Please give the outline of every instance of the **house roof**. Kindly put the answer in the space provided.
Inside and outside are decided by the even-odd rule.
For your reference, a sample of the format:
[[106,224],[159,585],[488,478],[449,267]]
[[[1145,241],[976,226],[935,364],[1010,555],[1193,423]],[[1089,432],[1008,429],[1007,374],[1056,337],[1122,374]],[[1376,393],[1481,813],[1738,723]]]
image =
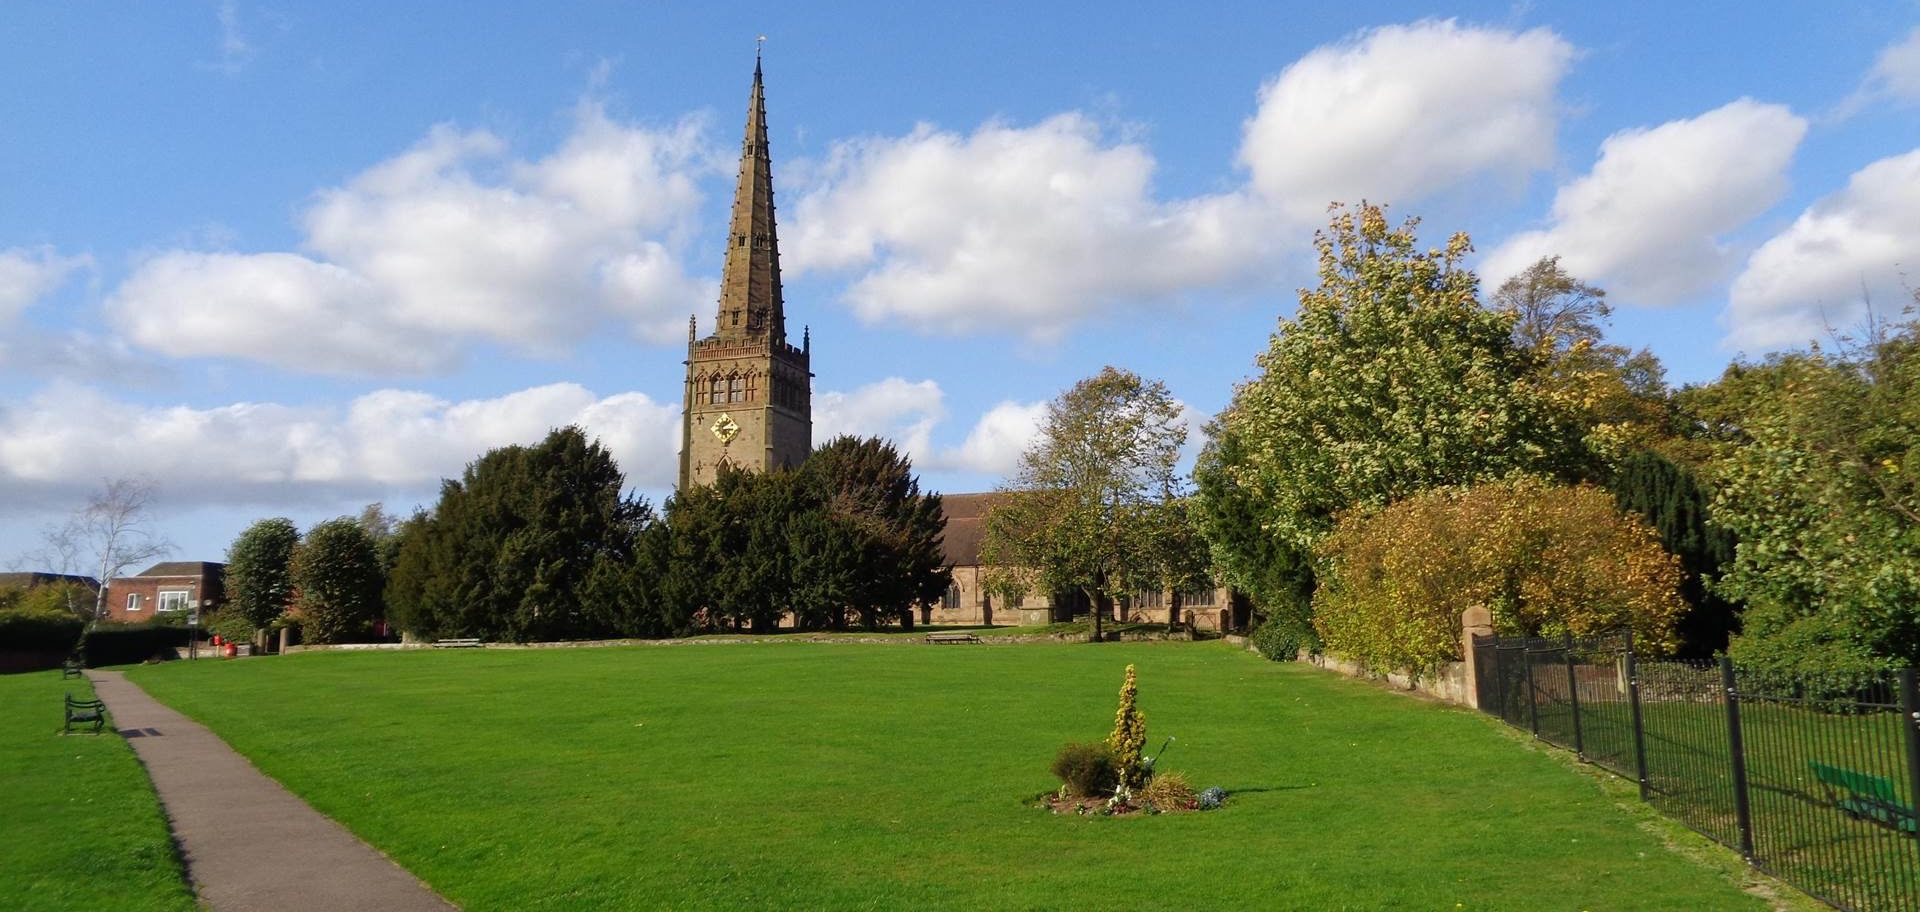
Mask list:
[[1008,495],[996,492],[960,494],[943,494],[941,499],[946,521],[943,543],[944,556],[948,564],[957,567],[981,565],[980,551],[984,535],[986,514],[993,504]]
[[39,586],[57,583],[72,583],[96,590],[100,587],[95,579],[89,576],[33,571],[0,573],[0,588],[14,588],[29,589]]
[[138,577],[169,577],[198,576],[205,574],[224,574],[225,564],[220,562],[196,561],[169,561],[158,563],[139,573]]

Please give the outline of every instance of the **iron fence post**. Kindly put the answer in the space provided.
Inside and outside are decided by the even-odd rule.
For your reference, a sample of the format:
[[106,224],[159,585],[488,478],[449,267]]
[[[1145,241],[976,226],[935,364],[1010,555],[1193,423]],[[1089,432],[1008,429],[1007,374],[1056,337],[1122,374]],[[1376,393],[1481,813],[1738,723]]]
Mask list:
[[1625,633],[1625,665],[1635,752],[1635,766],[1640,797],[1643,802],[1649,800],[1649,784],[1647,772],[1646,752],[1641,704],[1641,695],[1631,629]]
[[1722,655],[1720,664],[1725,696],[1739,845],[1740,853],[1751,862],[1754,857],[1751,812],[1739,704],[1739,697],[1732,660]]
[[1916,683],[1916,674],[1913,668],[1904,668],[1899,671],[1899,705],[1903,718],[1909,791],[1907,803],[1911,806],[1920,801],[1920,687]]
[[1521,656],[1524,669],[1527,688],[1527,701],[1529,712],[1530,730],[1535,738],[1539,738],[1538,702],[1533,670],[1533,664],[1529,655],[1530,650],[1528,646],[1522,645]]
[[1574,750],[1584,760],[1584,747],[1580,705],[1577,690],[1577,678],[1573,656],[1574,642],[1570,632],[1564,634],[1564,655],[1568,686],[1568,698],[1572,714]]

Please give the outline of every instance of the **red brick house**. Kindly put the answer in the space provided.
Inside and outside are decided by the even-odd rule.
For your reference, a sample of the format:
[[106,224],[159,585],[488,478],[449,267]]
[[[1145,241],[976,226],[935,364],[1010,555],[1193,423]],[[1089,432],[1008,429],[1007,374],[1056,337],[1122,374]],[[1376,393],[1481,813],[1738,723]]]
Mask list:
[[106,620],[117,622],[140,622],[173,615],[184,618],[190,611],[213,609],[224,602],[224,563],[199,561],[170,561],[156,564],[137,575],[113,578],[108,585]]

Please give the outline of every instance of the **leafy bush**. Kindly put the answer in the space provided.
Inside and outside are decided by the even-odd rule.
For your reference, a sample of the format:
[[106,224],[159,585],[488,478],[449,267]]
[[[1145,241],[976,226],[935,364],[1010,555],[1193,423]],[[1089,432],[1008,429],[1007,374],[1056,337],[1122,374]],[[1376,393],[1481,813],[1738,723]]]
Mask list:
[[1638,517],[1623,516],[1608,493],[1587,485],[1568,487],[1528,477],[1461,488],[1439,489],[1419,494],[1376,512],[1343,512],[1320,551],[1328,566],[1315,600],[1315,626],[1330,651],[1380,667],[1424,673],[1459,657],[1460,616],[1468,607],[1490,608],[1496,630],[1506,636],[1589,635],[1628,625],[1652,653],[1673,647],[1672,627],[1685,608],[1677,593],[1682,574],[1677,560],[1662,549],[1655,531]]
[[71,652],[79,641],[85,625],[83,621],[70,615],[63,615],[40,612],[0,612],[0,648],[11,651],[46,653],[54,655],[54,664]]
[[150,622],[139,624],[98,624],[86,634],[83,647],[87,664],[92,667],[140,663],[170,654],[173,647],[185,646],[189,632],[186,627]]
[[1150,807],[1161,812],[1192,809],[1197,806],[1197,797],[1187,778],[1179,772],[1167,771],[1154,776],[1140,793],[1140,798]]
[[1083,797],[1093,797],[1111,794],[1118,783],[1118,773],[1113,755],[1108,746],[1102,743],[1070,743],[1062,747],[1050,769],[1073,794]]
[[1251,641],[1260,655],[1273,661],[1294,661],[1304,644],[1300,632],[1292,625],[1280,620],[1269,620],[1252,632]]
[[204,633],[209,636],[216,635],[221,636],[223,640],[243,643],[252,642],[255,630],[252,620],[241,611],[230,608],[203,615],[202,626]]
[[1204,789],[1197,798],[1197,806],[1199,810],[1206,811],[1217,809],[1223,804],[1228,795],[1226,790],[1217,786]]

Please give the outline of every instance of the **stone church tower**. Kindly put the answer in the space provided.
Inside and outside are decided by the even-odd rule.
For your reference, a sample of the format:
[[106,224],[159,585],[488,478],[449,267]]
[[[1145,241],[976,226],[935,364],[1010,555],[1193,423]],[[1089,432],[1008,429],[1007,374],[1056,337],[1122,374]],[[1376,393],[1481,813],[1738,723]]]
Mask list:
[[801,463],[812,450],[810,337],[798,349],[787,342],[775,225],[771,170],[760,64],[757,57],[736,191],[733,205],[715,329],[707,338],[698,338],[690,316],[679,489],[713,482],[722,463],[757,472]]

